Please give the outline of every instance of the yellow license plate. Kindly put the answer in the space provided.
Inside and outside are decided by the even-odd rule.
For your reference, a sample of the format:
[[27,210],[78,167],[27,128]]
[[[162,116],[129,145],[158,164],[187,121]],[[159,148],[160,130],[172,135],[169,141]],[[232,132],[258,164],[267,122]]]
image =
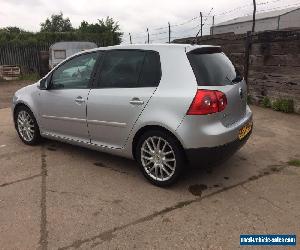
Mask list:
[[247,124],[240,129],[238,137],[240,141],[241,140],[252,130],[252,124],[253,126],[252,122],[251,122]]

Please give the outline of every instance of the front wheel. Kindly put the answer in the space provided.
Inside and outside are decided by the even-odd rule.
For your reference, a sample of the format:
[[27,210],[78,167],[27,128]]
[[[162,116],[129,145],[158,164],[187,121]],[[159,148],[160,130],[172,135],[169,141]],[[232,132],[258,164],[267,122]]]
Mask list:
[[30,109],[25,106],[21,106],[16,110],[15,117],[15,126],[17,130],[18,134],[20,138],[25,144],[29,145],[33,145],[37,144],[40,140],[40,133],[38,125],[34,116]]
[[144,175],[149,181],[155,185],[160,186],[168,186],[174,184],[179,178],[184,166],[184,155],[183,150],[178,141],[172,135],[167,132],[159,131],[149,131],[142,135],[137,145],[136,152],[137,159],[139,163],[141,169]]

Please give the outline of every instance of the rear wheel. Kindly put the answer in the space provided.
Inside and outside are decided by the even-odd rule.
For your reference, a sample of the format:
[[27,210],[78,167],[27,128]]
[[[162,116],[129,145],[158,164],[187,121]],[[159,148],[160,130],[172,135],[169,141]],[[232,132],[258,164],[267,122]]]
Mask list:
[[136,150],[136,155],[142,171],[144,175],[149,181],[155,185],[160,186],[168,186],[174,184],[178,179],[182,171],[185,162],[184,157],[183,149],[175,138],[171,135],[169,133],[157,130],[158,131],[150,131],[143,134],[139,140]]
[[40,140],[41,137],[38,125],[34,116],[30,109],[25,106],[21,106],[17,108],[15,115],[15,126],[17,130],[18,134],[20,138],[25,144],[29,145],[33,145],[37,144]]

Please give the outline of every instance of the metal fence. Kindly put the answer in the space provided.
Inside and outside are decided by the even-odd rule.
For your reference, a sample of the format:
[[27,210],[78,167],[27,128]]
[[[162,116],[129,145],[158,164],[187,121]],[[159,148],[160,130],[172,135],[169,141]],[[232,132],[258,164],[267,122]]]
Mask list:
[[23,71],[29,71],[36,72],[40,73],[41,69],[41,61],[40,52],[43,51],[48,51],[49,49],[50,44],[44,44],[40,45],[5,45],[0,46],[0,65],[16,65],[20,67]]

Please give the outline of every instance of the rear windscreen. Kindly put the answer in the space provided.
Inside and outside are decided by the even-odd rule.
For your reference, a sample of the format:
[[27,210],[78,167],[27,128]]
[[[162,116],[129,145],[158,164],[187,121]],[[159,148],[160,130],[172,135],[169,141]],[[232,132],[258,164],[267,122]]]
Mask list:
[[242,76],[229,59],[225,54],[219,51],[205,51],[201,52],[196,50],[191,52],[187,54],[189,61],[191,65],[197,81],[198,86],[216,86],[229,85],[234,84],[242,80]]

